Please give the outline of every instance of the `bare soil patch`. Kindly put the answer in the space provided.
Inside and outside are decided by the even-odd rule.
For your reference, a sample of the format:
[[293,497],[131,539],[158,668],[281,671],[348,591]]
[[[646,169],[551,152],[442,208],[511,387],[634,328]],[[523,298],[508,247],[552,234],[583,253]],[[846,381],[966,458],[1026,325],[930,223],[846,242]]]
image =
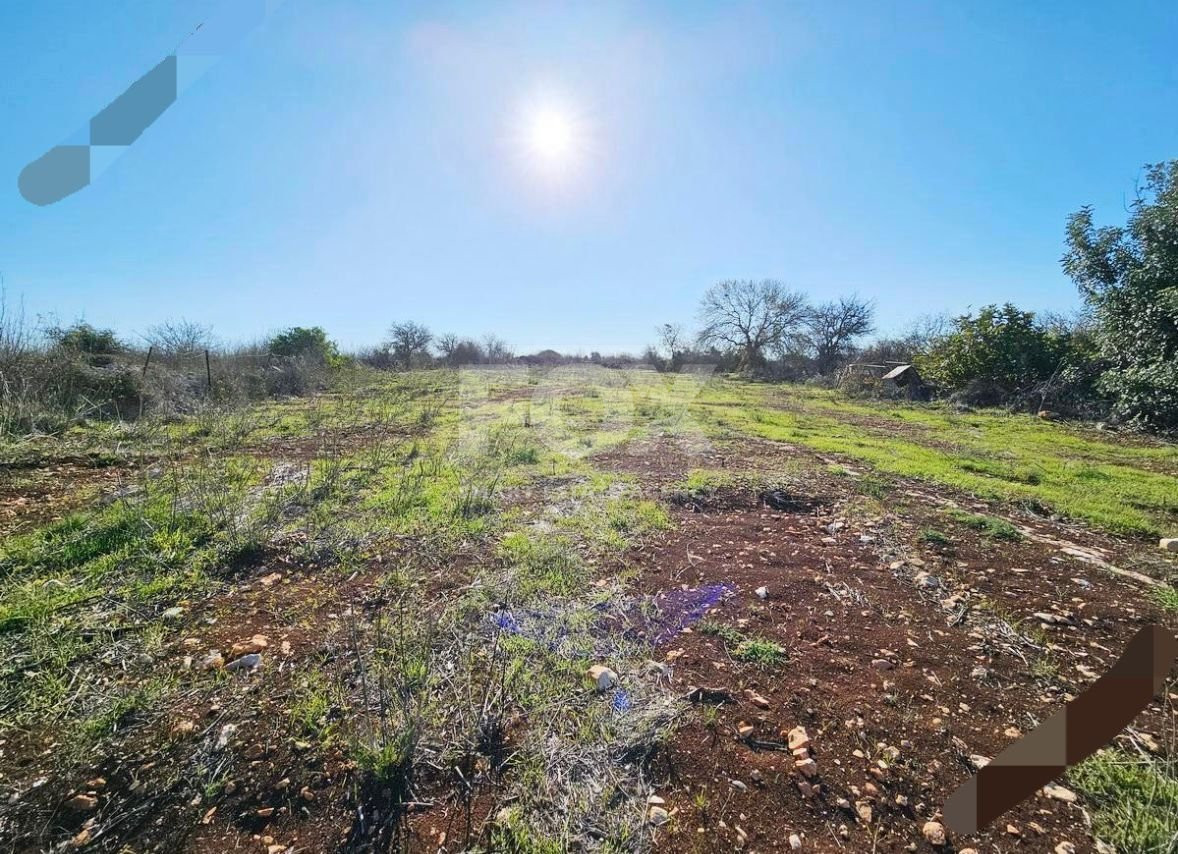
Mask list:
[[[641,551],[638,587],[650,593],[722,582],[734,592],[707,617],[747,637],[763,638],[784,648],[788,661],[771,667],[742,662],[725,639],[694,626],[669,643],[662,656],[674,669],[674,684],[686,694],[699,685],[730,697],[679,731],[662,757],[660,789],[674,818],[658,835],[657,847],[685,851],[732,845],[759,850],[785,847],[789,835],[796,832],[809,850],[932,850],[920,832],[950,793],[974,771],[970,756],[991,757],[1062,706],[1108,666],[1139,626],[1154,621],[1175,625],[1144,597],[1142,586],[1034,540],[998,541],[947,520],[927,494],[992,513],[993,508],[943,490],[922,487],[909,495],[899,488],[881,501],[865,504],[847,497],[847,482],[814,470],[791,485],[804,498],[792,513],[773,509],[758,494],[726,495],[674,509],[675,529]],[[1050,850],[1063,839],[1091,851],[1080,806],[1040,797],[1021,806],[984,834],[952,844],[984,850]],[[1037,520],[1033,529],[1119,560],[1130,547],[1107,538]],[[818,773],[807,777],[784,746],[789,730],[806,727]],[[687,474],[672,455],[655,456],[643,484],[675,483]],[[1134,724],[1156,736],[1173,724],[1170,711],[1157,704]],[[762,446],[742,457],[762,473],[790,450],[778,449],[765,461]],[[922,530],[951,531],[945,546],[921,540]]]

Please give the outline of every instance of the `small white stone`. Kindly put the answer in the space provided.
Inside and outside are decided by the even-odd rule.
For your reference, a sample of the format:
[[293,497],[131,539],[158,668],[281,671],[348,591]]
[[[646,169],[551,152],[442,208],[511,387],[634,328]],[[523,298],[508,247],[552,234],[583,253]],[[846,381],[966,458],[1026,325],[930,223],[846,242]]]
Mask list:
[[922,832],[929,844],[938,847],[945,845],[946,841],[945,828],[940,822],[930,821],[924,824]]
[[1056,785],[1048,785],[1043,788],[1043,792],[1047,797],[1062,801],[1069,803],[1074,803],[1077,799],[1077,795],[1072,791],[1064,787]]
[[592,665],[587,672],[587,678],[593,683],[596,690],[604,692],[614,687],[618,681],[617,674],[611,669],[602,665]]
[[810,739],[806,730],[804,727],[799,726],[789,731],[787,738],[788,746],[791,751],[808,748],[810,744]]
[[243,656],[233,661],[226,665],[225,669],[231,671],[244,670],[251,671],[261,666],[262,658],[260,654],[256,653],[252,653]]

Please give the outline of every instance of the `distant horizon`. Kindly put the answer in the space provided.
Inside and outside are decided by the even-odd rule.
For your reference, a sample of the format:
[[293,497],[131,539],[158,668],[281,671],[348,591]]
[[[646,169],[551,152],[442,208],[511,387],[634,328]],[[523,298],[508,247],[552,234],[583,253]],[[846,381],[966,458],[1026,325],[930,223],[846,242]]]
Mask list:
[[[648,347],[657,345],[657,324],[652,324],[649,339],[631,346],[594,344],[563,345],[541,344],[519,345],[492,329],[474,332],[437,328],[418,318],[396,318],[390,323],[411,320],[423,323],[433,335],[432,349],[436,350],[437,337],[451,332],[460,338],[480,341],[489,334],[501,338],[515,356],[535,354],[549,349],[570,357],[589,357],[594,351],[603,356],[626,355],[640,356]],[[42,331],[55,326],[67,327],[76,323],[87,323],[96,328],[112,330],[124,343],[145,344],[152,326],[182,320],[208,325],[198,317],[165,317],[142,328],[125,329],[96,322],[84,316],[69,318],[51,314],[30,317],[26,311],[25,323]],[[263,344],[275,334],[289,328],[324,326],[318,323],[308,322],[258,330],[255,334],[232,338],[221,335],[214,326],[210,331],[215,344],[220,347],[232,348]],[[876,341],[902,336],[922,320],[937,316],[926,313],[913,316],[908,322],[889,330],[877,329],[857,342],[861,347]],[[387,343],[387,334],[372,340],[349,342],[335,336],[330,328],[323,327],[326,334],[344,352],[359,352]],[[7,307],[10,314],[20,313],[21,299],[8,292]],[[694,321],[681,324],[694,343],[696,327]],[[1083,311],[1081,304],[1059,313],[1071,315]],[[961,314],[975,312],[983,306],[968,306]],[[1044,308],[1035,315],[1053,310]],[[946,313],[949,318],[958,315]]]

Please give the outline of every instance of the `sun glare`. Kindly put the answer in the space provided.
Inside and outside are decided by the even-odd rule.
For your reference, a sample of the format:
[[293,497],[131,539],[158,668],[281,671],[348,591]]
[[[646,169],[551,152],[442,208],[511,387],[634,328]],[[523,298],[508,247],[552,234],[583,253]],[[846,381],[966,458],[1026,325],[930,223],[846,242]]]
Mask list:
[[581,159],[585,145],[584,132],[574,112],[565,105],[548,103],[543,105],[534,105],[525,111],[522,117],[521,134],[524,152],[533,165],[550,176],[567,176]]
[[556,200],[568,202],[572,196],[593,185],[593,177],[600,153],[595,123],[583,103],[568,93],[549,89],[545,91],[534,91],[519,101],[515,110],[506,116],[507,132],[504,137],[510,158],[531,197],[547,204]]
[[572,153],[574,137],[573,123],[568,115],[562,111],[551,108],[537,111],[531,118],[528,133],[529,144],[533,154],[542,160],[554,164],[568,161]]

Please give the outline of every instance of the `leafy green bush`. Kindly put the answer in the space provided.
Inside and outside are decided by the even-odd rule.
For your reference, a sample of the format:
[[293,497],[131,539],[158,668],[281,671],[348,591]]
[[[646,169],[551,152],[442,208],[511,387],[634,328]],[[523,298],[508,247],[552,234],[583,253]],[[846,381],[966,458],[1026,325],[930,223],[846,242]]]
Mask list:
[[1086,206],[1068,220],[1068,251],[1063,260],[1064,271],[1074,280],[1098,320],[1097,341],[1101,354],[1109,363],[1098,384],[1113,399],[1115,416],[1158,429],[1178,429],[1178,160],[1148,167],[1144,188],[1132,206],[1126,227],[1094,228],[1091,208]]
[[917,359],[918,369],[932,382],[946,389],[961,389],[978,382],[993,384],[1009,395],[1030,390],[1034,385],[1052,377],[1066,354],[1066,340],[1037,324],[1034,313],[1020,310],[1008,303],[1001,307],[994,305],[983,307],[976,316],[968,313],[953,320],[953,330],[934,343],[929,352]]
[[327,337],[326,332],[320,327],[292,327],[273,336],[268,343],[268,350],[272,355],[287,357],[299,357],[316,361],[323,364],[334,365],[340,358],[337,345]]
[[47,330],[46,335],[53,344],[61,349],[76,353],[82,353],[90,355],[111,355],[123,352],[126,348],[111,329],[98,329],[85,322],[78,322],[68,327],[54,327]]

